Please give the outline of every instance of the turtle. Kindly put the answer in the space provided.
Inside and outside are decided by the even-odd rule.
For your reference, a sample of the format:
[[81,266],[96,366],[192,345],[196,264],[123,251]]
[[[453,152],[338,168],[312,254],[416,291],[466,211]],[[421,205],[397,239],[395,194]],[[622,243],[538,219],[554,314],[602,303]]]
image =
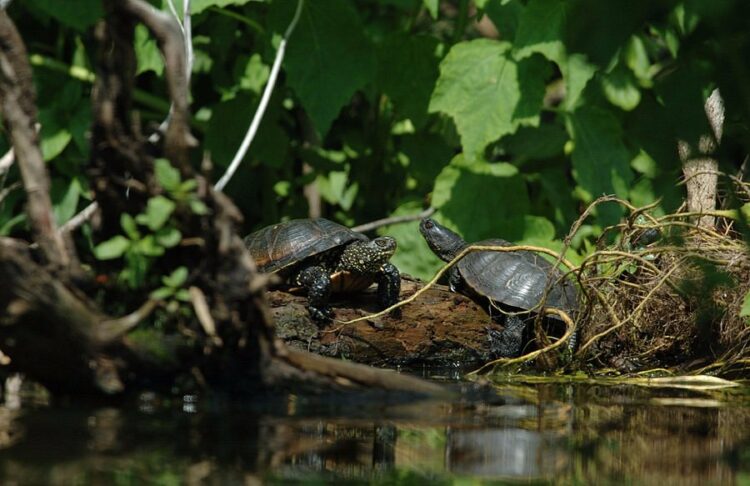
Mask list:
[[394,238],[387,236],[370,239],[364,235],[332,221],[322,218],[310,219],[295,219],[269,226],[247,235],[244,239],[245,245],[254,260],[259,271],[278,274],[286,284],[306,289],[307,294],[308,310],[314,321],[321,323],[333,319],[333,312],[327,303],[332,292],[354,292],[364,290],[374,282],[378,284],[377,296],[379,305],[385,308],[397,303],[401,284],[399,271],[389,260],[396,250],[397,244]]
[[[547,295],[545,306],[560,309],[572,314],[577,309],[577,289],[558,269],[553,269],[553,265],[536,253],[528,251],[503,252],[479,251],[467,254],[449,270],[449,283],[451,290],[472,297],[487,298],[492,305],[506,312],[505,326],[502,332],[488,328],[492,354],[498,357],[514,357],[519,355],[524,341],[524,332],[533,313],[538,311],[550,277],[555,280]],[[450,261],[469,245],[459,235],[429,218],[420,221],[420,231],[432,251],[445,262]],[[501,239],[489,239],[474,243],[478,245],[511,246],[511,242]],[[569,345],[574,346],[574,336]]]

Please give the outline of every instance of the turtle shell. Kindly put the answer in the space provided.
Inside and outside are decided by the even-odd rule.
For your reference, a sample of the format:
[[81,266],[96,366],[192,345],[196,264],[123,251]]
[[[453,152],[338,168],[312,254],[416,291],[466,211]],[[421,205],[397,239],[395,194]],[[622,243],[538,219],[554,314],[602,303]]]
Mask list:
[[246,246],[261,272],[269,273],[276,272],[313,256],[318,255],[356,240],[368,241],[367,237],[335,222],[322,218],[318,219],[298,219],[272,225],[257,231],[245,237],[244,241]]
[[[525,310],[535,309],[542,299],[547,283],[547,279],[554,266],[536,253],[527,251],[509,252],[498,252],[484,251],[469,253],[457,263],[457,267],[466,284],[476,293],[489,298],[497,303]],[[577,304],[576,290],[573,284],[566,279],[559,280],[563,273],[556,269],[551,273],[556,282],[550,290],[545,303],[546,306],[567,311],[573,311]],[[511,246],[510,242],[500,239],[488,239],[473,244],[480,245]]]

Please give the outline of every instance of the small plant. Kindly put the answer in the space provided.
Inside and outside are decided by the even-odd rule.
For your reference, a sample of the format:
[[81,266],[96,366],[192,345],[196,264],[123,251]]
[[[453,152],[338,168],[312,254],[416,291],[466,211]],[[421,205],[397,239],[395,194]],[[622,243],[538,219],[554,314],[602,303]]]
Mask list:
[[190,302],[190,296],[188,290],[183,287],[188,278],[188,271],[186,267],[180,266],[167,276],[163,276],[161,280],[163,285],[150,293],[150,298],[158,300],[168,301],[166,309],[170,312],[176,312],[181,302]]
[[[166,249],[176,246],[181,240],[182,236],[179,230],[167,222],[175,207],[175,203],[162,196],[156,196],[148,200],[146,211],[134,217],[126,213],[121,216],[120,222],[125,235],[118,235],[97,245],[94,249],[95,256],[100,260],[109,260],[124,257],[127,265],[120,274],[120,278],[132,289],[142,288],[145,283],[148,271],[154,259],[164,254]],[[150,232],[145,232],[139,229],[139,225],[147,228]]]
[[173,200],[178,204],[186,204],[195,215],[203,215],[208,213],[208,208],[196,193],[197,183],[196,179],[190,179],[183,181],[178,170],[172,166],[168,160],[163,158],[155,160],[155,173],[159,183]]

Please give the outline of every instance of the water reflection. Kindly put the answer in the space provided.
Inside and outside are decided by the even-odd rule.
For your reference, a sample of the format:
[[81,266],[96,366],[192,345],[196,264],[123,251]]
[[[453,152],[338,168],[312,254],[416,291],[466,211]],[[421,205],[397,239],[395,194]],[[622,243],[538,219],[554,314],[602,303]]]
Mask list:
[[0,411],[0,475],[3,484],[253,484],[319,481],[413,483],[424,481],[450,483],[457,478],[596,483],[610,482],[722,484],[746,481],[750,476],[750,406],[742,391],[702,393],[678,390],[582,385],[504,385],[490,397],[452,401],[404,401],[403,397],[357,396],[300,397],[292,395],[239,404],[193,396],[168,402],[146,394],[133,406],[89,408],[56,405],[6,393]]

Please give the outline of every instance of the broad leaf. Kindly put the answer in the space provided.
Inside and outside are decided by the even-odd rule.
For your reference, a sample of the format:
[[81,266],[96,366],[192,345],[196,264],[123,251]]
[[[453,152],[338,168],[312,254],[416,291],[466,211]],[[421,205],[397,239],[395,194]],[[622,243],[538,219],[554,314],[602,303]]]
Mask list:
[[633,175],[629,165],[631,157],[622,139],[621,128],[616,119],[610,112],[595,108],[587,108],[578,110],[568,117],[568,130],[575,144],[572,159],[576,178],[581,188],[592,198],[605,194],[616,194],[622,197],[627,197],[629,186],[633,179]]
[[243,5],[250,2],[256,2],[264,0],[192,0],[190,6],[190,10],[192,14],[196,14],[201,12],[213,6],[218,7],[224,7],[234,5]]
[[186,281],[188,276],[188,269],[184,266],[180,266],[171,273],[170,275],[162,277],[162,281],[164,285],[173,288],[178,288],[182,286]]
[[120,224],[128,238],[132,240],[137,240],[141,238],[140,232],[138,231],[136,221],[131,215],[127,213],[122,213],[120,219]]
[[434,88],[438,73],[438,60],[435,53],[438,42],[435,38],[424,36],[407,36],[403,34],[396,34],[386,39],[378,48],[378,72],[377,80],[380,87],[392,100],[396,113],[402,118],[409,118],[416,127],[421,127],[425,122],[431,94]]
[[171,164],[167,159],[159,158],[154,161],[154,169],[157,180],[162,187],[168,191],[175,191],[180,188],[181,178],[179,171],[171,165]]
[[122,256],[127,251],[131,244],[130,240],[120,235],[118,235],[97,245],[94,249],[94,253],[97,259],[102,260],[106,260],[118,258]]
[[104,13],[101,0],[64,0],[64,3],[59,0],[25,0],[25,2],[33,5],[66,25],[81,31],[85,30],[92,25],[103,16]]
[[166,227],[162,228],[155,233],[156,240],[158,243],[166,248],[170,248],[176,246],[181,241],[182,237],[181,232],[177,229],[173,227]]
[[510,240],[518,240],[524,236],[524,226],[523,215],[528,213],[529,201],[525,183],[515,167],[507,163],[490,163],[479,160],[471,161],[459,154],[444,168],[436,179],[432,200],[433,206],[439,209],[439,218],[445,224],[460,231],[463,236],[472,241],[494,237],[500,237]]
[[140,74],[147,71],[153,71],[157,76],[161,76],[164,70],[164,62],[155,39],[151,35],[147,28],[142,25],[137,25],[135,31],[134,47],[137,58],[137,67],[136,74]]
[[608,73],[602,77],[602,84],[604,93],[608,101],[614,105],[626,111],[630,111],[637,107],[641,99],[641,94],[633,75],[630,71],[621,66],[619,66],[610,73]]
[[162,228],[171,215],[175,208],[175,203],[172,201],[162,196],[156,196],[151,198],[150,198],[147,204],[146,212],[138,216],[138,222],[147,226],[153,231],[155,231]]
[[566,8],[564,0],[531,0],[524,10],[520,17],[518,29],[515,39],[514,46],[517,50],[516,59],[522,59],[535,53],[539,53],[561,66],[565,61],[565,48],[563,44],[563,35],[566,13]]
[[481,39],[455,45],[440,65],[440,76],[428,109],[432,112],[441,112],[451,116],[456,123],[467,158],[477,158],[488,144],[506,134],[512,133],[521,124],[536,125],[544,93],[543,77],[544,69],[534,57],[517,64],[510,56],[510,43]]
[[[374,74],[373,48],[364,33],[365,29],[357,11],[349,0],[306,1],[299,22],[288,44],[284,65],[287,75],[287,84],[293,89],[321,136],[325,135],[341,109],[351,98],[353,94],[371,80]],[[291,19],[297,4],[297,0],[276,0],[271,5],[270,17],[277,33],[284,33]]]

